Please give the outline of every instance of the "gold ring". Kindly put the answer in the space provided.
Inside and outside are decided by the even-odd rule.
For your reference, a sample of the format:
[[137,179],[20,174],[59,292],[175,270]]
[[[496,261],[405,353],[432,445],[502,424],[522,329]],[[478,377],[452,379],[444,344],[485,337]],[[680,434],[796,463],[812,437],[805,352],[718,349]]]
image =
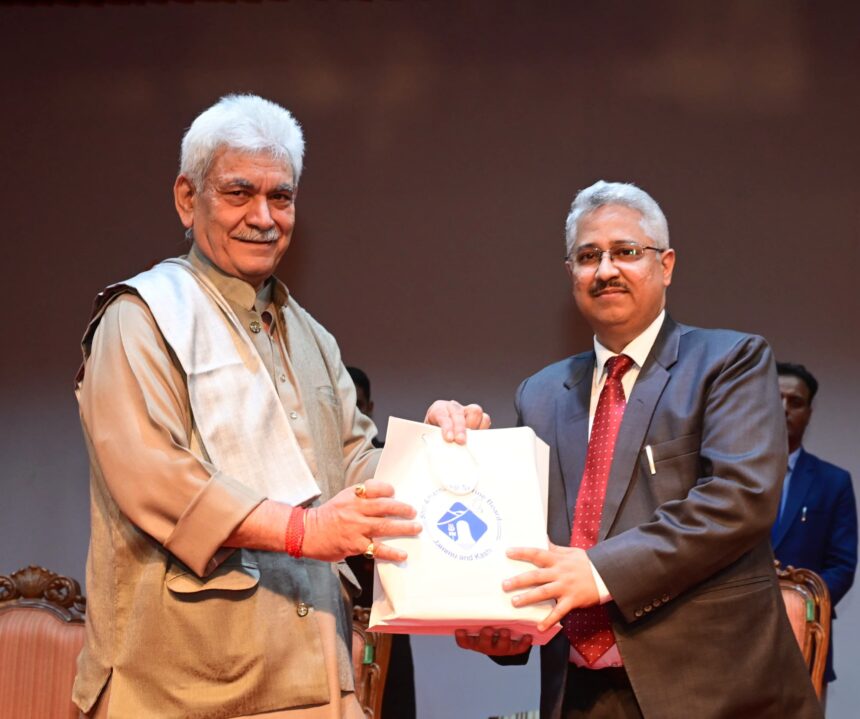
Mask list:
[[360,498],[364,498],[366,495],[366,488],[363,482],[355,485],[354,490],[355,495]]
[[363,556],[368,559],[374,559],[375,546],[373,542],[370,542],[366,549],[363,553]]

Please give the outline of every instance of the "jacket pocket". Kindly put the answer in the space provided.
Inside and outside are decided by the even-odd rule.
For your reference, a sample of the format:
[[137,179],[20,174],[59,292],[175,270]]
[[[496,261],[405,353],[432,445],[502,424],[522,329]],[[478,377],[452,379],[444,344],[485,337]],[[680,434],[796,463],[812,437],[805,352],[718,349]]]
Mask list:
[[639,454],[638,464],[640,475],[647,484],[656,506],[669,502],[685,498],[700,475],[700,435],[695,433],[644,446]]
[[260,570],[257,564],[250,555],[242,550],[238,550],[229,557],[207,577],[201,578],[181,563],[174,559],[165,576],[165,584],[170,591],[179,594],[190,594],[212,590],[237,591],[245,591],[256,587],[260,579]]
[[763,576],[758,576],[734,580],[709,587],[701,590],[690,598],[695,603],[708,603],[734,599],[752,593],[771,588],[773,581],[773,577]]
[[[656,464],[699,451],[701,444],[699,433],[695,433],[675,438],[658,443],[650,445],[654,463]],[[646,451],[643,447],[643,453]]]

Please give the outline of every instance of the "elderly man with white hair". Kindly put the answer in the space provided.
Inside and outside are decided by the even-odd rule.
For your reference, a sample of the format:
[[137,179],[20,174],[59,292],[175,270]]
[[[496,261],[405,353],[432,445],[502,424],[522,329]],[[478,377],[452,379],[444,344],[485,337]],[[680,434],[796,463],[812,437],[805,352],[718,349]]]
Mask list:
[[[174,187],[176,209],[192,243],[187,256],[166,261],[101,293],[83,340],[84,360],[77,386],[81,418],[91,462],[91,539],[87,566],[88,616],[86,642],[78,663],[73,700],[88,717],[275,717],[335,719],[363,717],[353,691],[348,593],[355,580],[343,559],[357,553],[397,562],[406,556],[380,539],[419,533],[413,507],[394,499],[392,486],[372,479],[379,451],[373,448],[374,424],[356,409],[355,391],[334,339],[272,275],[291,241],[304,148],[301,129],[287,110],[257,96],[228,96],[198,116],[183,139],[180,172]],[[484,428],[490,421],[478,406],[439,401],[428,410],[427,421],[440,425],[447,440],[465,442],[465,427]]]

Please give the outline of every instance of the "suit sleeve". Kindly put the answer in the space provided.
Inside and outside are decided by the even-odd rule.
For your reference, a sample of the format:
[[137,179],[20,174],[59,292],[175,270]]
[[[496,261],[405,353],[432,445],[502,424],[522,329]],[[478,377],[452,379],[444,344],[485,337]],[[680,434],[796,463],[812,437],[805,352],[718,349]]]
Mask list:
[[857,563],[858,536],[857,509],[850,474],[840,471],[839,480],[839,495],[834,507],[829,538],[821,574],[829,589],[833,606],[837,604],[853,584]]
[[[685,430],[700,433],[700,446],[695,470],[682,471],[658,467],[657,479],[677,485],[676,496],[656,507],[649,520],[609,538],[588,550],[589,557],[605,582],[618,608],[629,622],[643,615],[640,608],[655,601],[663,604],[720,571],[767,538],[776,513],[787,450],[785,427],[771,351],[761,337],[742,335],[709,372],[702,386],[690,388]],[[675,367],[675,378],[683,383],[683,368]]]

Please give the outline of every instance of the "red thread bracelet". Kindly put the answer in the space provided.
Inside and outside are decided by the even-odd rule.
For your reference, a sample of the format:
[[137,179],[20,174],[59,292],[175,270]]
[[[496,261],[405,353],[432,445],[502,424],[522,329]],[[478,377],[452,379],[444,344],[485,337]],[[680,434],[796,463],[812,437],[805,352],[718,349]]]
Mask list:
[[287,523],[285,534],[285,541],[284,550],[292,557],[298,558],[302,557],[302,546],[305,532],[304,515],[306,511],[304,507],[298,506],[293,508]]

